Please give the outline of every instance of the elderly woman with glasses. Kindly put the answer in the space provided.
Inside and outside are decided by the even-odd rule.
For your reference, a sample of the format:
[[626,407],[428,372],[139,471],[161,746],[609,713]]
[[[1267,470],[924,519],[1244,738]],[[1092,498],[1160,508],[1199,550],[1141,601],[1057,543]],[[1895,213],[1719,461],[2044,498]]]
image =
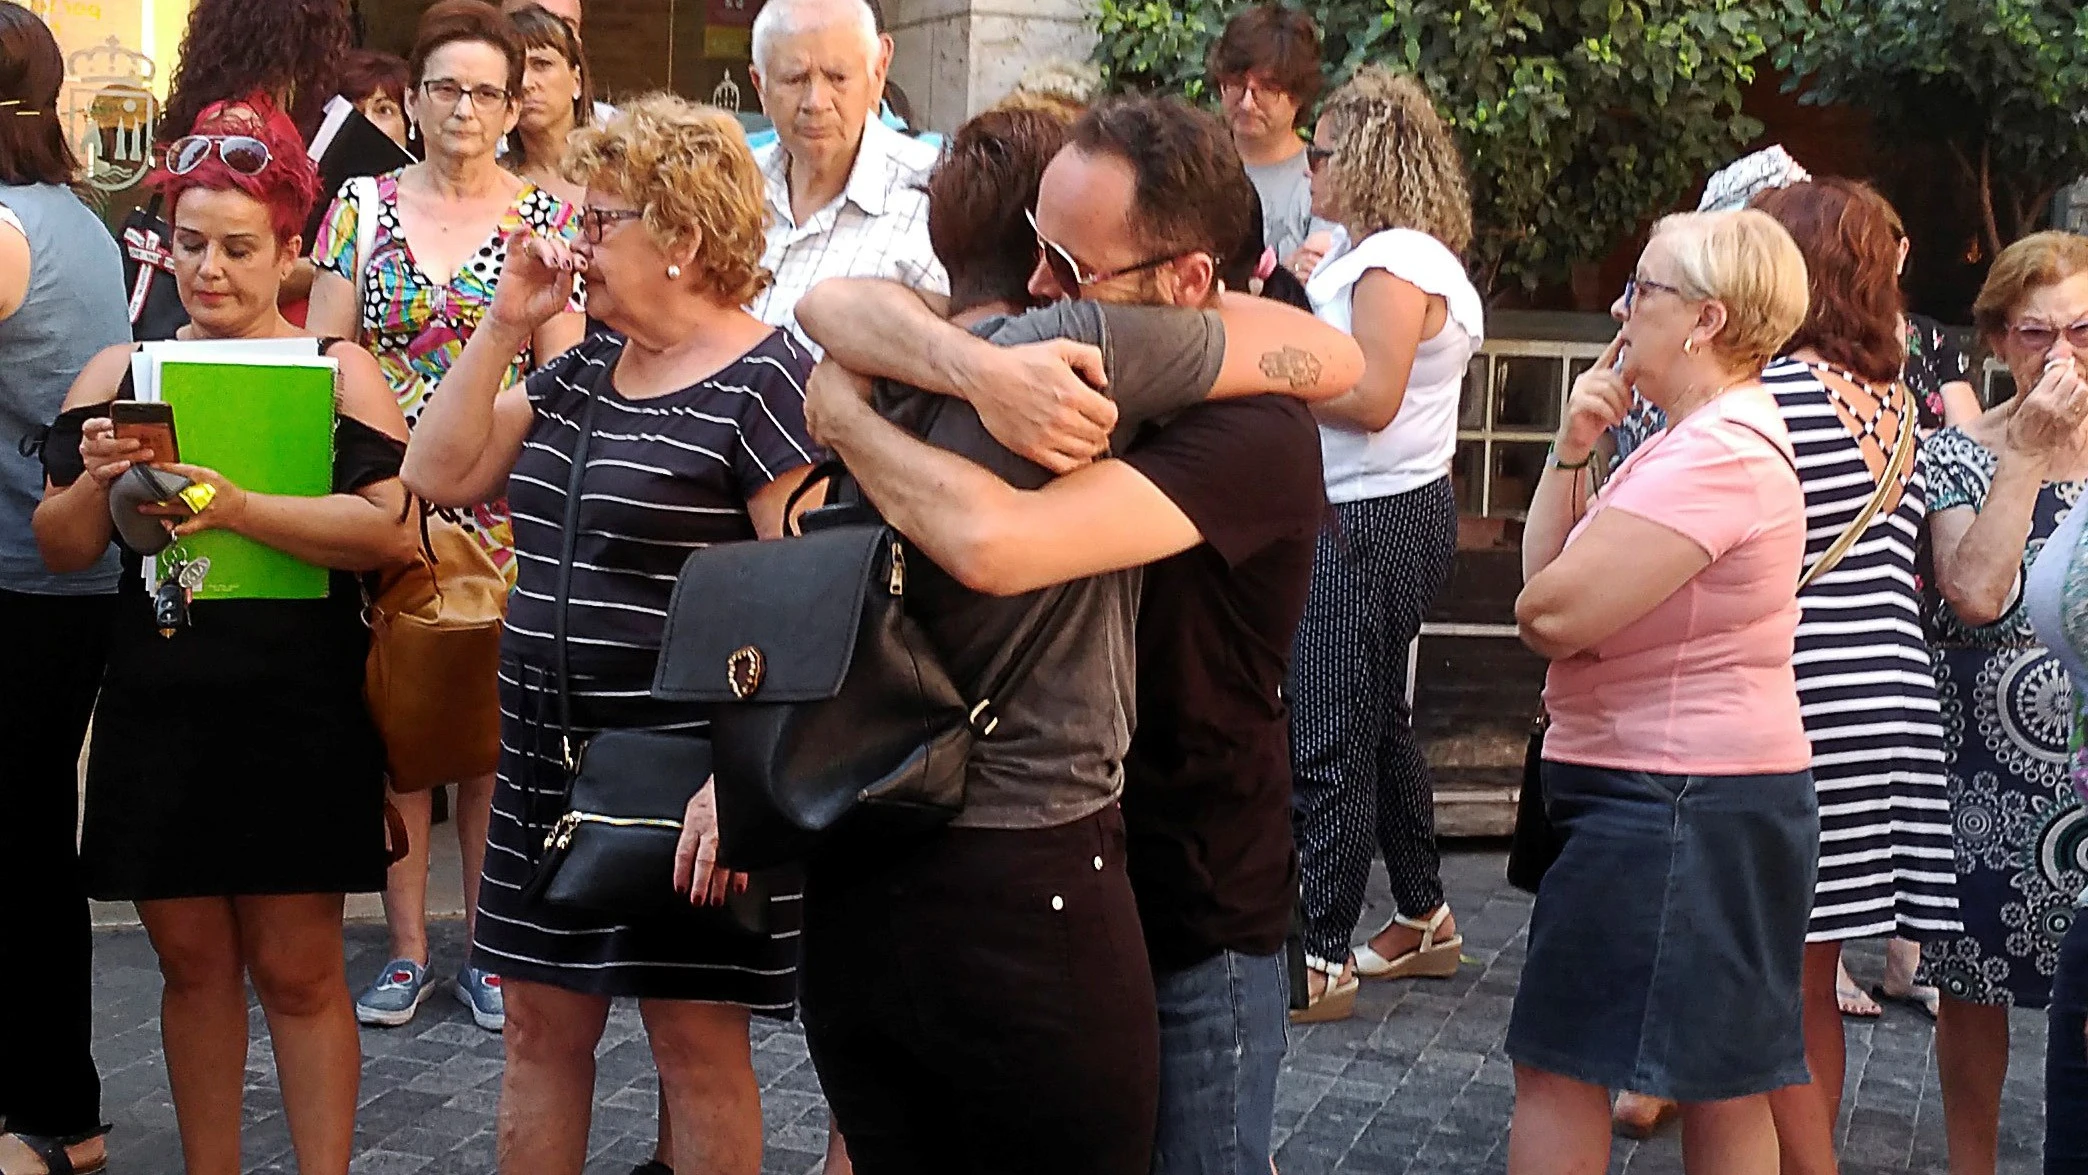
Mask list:
[[[2069,741],[2077,724],[2066,669],[2074,656],[2056,657],[2044,640],[2073,633],[2058,625],[2033,626],[2040,600],[2024,603],[2031,566],[2052,541],[2079,546],[2079,502],[2088,480],[2088,237],[2051,231],[2017,241],[1997,257],[1973,308],[1981,346],[2007,364],[2019,393],[1961,426],[1943,429],[1922,446],[1919,463],[1928,487],[1937,594],[1930,613],[1946,732],[1946,779],[1955,820],[1958,900],[1966,934],[1925,948],[1924,971],[1941,992],[1936,1049],[1952,1171],[1978,1175],[1996,1170],[2000,1099],[2009,1056],[2009,1008],[2043,1009],[2054,1001],[2054,977],[2067,927],[2079,918],[2075,903],[2088,879],[2088,819],[2069,773]],[[2075,1033],[2079,1033],[2079,978],[2072,980]]]
[[[1800,1004],[1802,958],[1820,838],[1817,807],[1792,661],[1806,533],[1805,504],[1790,439],[1762,371],[1807,317],[1807,265],[1788,232],[1767,214],[1750,210],[1674,216],[1658,225],[1614,314],[1623,327],[1597,364],[1576,381],[1559,435],[1529,511],[1523,554],[1526,584],[1515,608],[1525,644],[1549,659],[1542,775],[1545,804],[1565,841],[1541,885],[1505,1048],[1516,1064],[1517,1102],[1508,1156],[1511,1175],[1602,1170],[1608,1166],[1611,1089],[1631,1089],[1682,1103],[1686,1170],[1773,1175],[1780,1161],[1767,1093],[1807,1082]],[[1670,421],[1589,498],[1589,462],[1598,437],[1628,412],[1633,386]]]
[[[110,403],[133,398],[130,343],[104,350],[81,371],[44,449],[48,485],[34,522],[43,561],[56,572],[96,566],[114,545],[124,562],[88,758],[83,853],[92,897],[135,902],[165,978],[161,1026],[185,1170],[196,1175],[238,1175],[252,982],[273,1041],[285,1115],[300,1172],[347,1175],[353,1138],[360,1051],[343,962],[343,894],[381,889],[386,869],[381,746],[362,697],[369,640],[358,575],[407,560],[416,540],[398,477],[407,427],[373,359],[351,342],[327,338],[312,345],[340,366],[332,493],[302,498],[251,491],[115,431]],[[301,254],[300,232],[320,183],[293,123],[260,97],[208,108],[149,180],[170,211],[174,268],[189,322],[179,340],[269,340],[278,347],[303,334],[278,311],[279,288]],[[179,539],[211,529],[239,535],[333,572],[322,599],[197,599],[185,623],[168,626],[143,581],[142,553],[168,544],[156,521]],[[132,465],[148,465],[213,490],[199,512],[147,505],[133,525],[115,526],[111,495]],[[271,428],[265,414],[248,422],[257,433]],[[34,1065],[11,1051],[0,1065]]]
[[[433,393],[487,313],[507,260],[507,241],[518,231],[569,241],[577,231],[575,207],[503,168],[495,156],[502,136],[516,127],[527,53],[510,20],[480,0],[443,0],[426,11],[411,58],[407,114],[419,125],[427,151],[424,163],[342,187],[313,251],[321,268],[308,321],[314,331],[358,339],[376,355],[411,427],[415,426]],[[431,796],[419,791],[393,797],[408,829],[409,854],[393,868],[385,899],[392,957],[357,999],[357,1015],[365,1025],[406,1025],[433,988],[425,909]],[[459,780],[456,812],[467,920],[475,908],[493,779]],[[578,292],[568,305],[546,320],[511,358],[502,379],[510,385],[579,342],[585,328]],[[461,512],[464,525],[514,581],[511,529],[501,485]],[[496,976],[466,965],[457,972],[452,989],[480,1027],[498,1032],[505,1020],[502,992]]]
[[[581,242],[522,236],[492,308],[428,407],[407,454],[407,486],[438,505],[477,502],[511,488],[520,576],[505,637],[500,678],[503,747],[472,964],[505,975],[510,1016],[499,1131],[504,1171],[577,1175],[585,1158],[595,1055],[612,997],[639,999],[671,1122],[672,1170],[685,1173],[751,1175],[760,1168],[761,1114],[749,1047],[749,1012],[786,1020],[794,1011],[799,897],[778,887],[766,933],[738,930],[716,908],[730,881],[692,857],[680,878],[660,880],[667,910],[595,917],[545,905],[526,891],[547,825],[565,809],[565,773],[559,757],[556,602],[564,539],[577,536],[567,615],[574,741],[605,727],[702,731],[702,714],[649,696],[674,578],[691,548],[780,535],[788,496],[803,481],[817,452],[805,433],[803,388],[812,360],[790,333],[764,325],[745,310],[770,280],[760,267],[766,217],[760,174],[732,117],[664,94],[635,101],[604,125],[575,133],[566,170],[588,189]],[[579,273],[589,276],[592,308],[608,328],[513,387],[505,379],[513,360],[567,304]],[[592,434],[575,528],[565,528],[572,459],[583,426]],[[669,884],[692,896],[676,909]]]

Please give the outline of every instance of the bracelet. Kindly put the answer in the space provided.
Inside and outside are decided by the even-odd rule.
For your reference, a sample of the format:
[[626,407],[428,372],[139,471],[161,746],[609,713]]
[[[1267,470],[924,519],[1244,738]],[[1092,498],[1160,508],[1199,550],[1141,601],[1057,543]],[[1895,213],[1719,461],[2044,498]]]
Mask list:
[[1592,461],[1594,455],[1592,450],[1578,462],[1570,463],[1559,461],[1555,443],[1548,448],[1546,462],[1549,467],[1565,471],[1577,471],[1588,467]]

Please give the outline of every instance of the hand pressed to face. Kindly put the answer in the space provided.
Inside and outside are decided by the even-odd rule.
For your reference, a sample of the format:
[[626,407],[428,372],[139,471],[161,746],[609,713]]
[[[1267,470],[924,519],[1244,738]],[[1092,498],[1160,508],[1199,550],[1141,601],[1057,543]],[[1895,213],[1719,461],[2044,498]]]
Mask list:
[[507,256],[488,315],[492,320],[531,333],[567,308],[573,295],[576,276],[586,268],[585,258],[563,242],[538,236],[527,230],[518,230],[507,238]]
[[1633,397],[1630,386],[1615,365],[1624,345],[1621,332],[1608,345],[1593,367],[1582,373],[1574,382],[1555,446],[1559,461],[1571,464],[1584,460],[1605,431],[1621,423],[1631,407]]
[[2056,355],[2049,360],[2033,390],[2023,396],[2008,421],[2005,437],[2008,450],[2045,464],[2068,466],[2076,465],[2088,444],[2088,384],[2073,357]]

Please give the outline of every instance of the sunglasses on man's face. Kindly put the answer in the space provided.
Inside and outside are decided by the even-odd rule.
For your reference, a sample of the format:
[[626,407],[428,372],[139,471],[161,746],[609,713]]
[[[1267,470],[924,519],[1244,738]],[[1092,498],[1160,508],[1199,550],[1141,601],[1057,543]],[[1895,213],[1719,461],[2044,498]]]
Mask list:
[[1153,258],[1124,268],[1106,272],[1089,271],[1062,246],[1046,237],[1039,228],[1033,211],[1025,212],[1047,266],[1064,295],[1076,299],[1083,297],[1083,288],[1098,285],[1124,277],[1159,268],[1185,254],[1175,253]]
[[243,135],[190,135],[177,140],[167,149],[166,170],[176,175],[187,175],[203,164],[214,153],[233,171],[249,177],[259,175],[271,163],[271,153],[266,143],[254,137]]

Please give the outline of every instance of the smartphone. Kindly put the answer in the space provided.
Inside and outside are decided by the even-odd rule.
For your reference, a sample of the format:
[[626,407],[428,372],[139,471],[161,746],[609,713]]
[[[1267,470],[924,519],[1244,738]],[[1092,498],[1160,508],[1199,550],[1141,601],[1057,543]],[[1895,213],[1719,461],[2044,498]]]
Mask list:
[[138,441],[151,451],[153,463],[164,464],[179,461],[173,410],[170,404],[118,400],[110,404],[110,414],[117,439]]

